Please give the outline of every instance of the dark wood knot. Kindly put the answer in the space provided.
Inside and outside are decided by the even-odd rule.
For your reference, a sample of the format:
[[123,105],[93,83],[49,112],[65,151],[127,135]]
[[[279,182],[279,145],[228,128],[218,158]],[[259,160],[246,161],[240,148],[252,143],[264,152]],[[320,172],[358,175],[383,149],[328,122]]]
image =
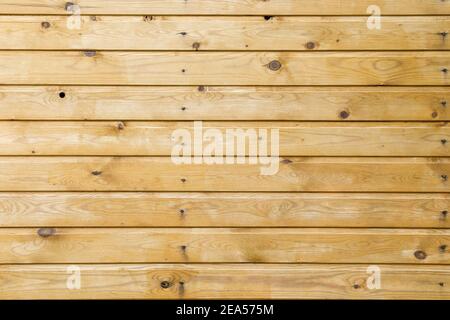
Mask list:
[[100,176],[102,173],[102,171],[92,171],[91,174],[95,176]]
[[45,21],[41,23],[42,28],[47,29],[51,27],[49,26],[51,26],[49,22]]
[[53,228],[40,228],[39,230],[38,228],[37,234],[41,237],[46,238],[51,236],[55,234],[56,232],[57,231]]
[[192,46],[194,50],[197,50],[195,51],[199,50],[200,46],[200,43],[198,42],[194,42]]
[[75,3],[70,2],[66,2],[65,5],[65,10],[68,11],[72,11],[74,4]]
[[118,122],[117,127],[118,130],[124,130],[125,126],[126,125],[122,122]]
[[314,49],[316,45],[314,44],[316,43],[309,41],[311,42],[307,42],[305,46],[306,48],[310,50]]
[[414,255],[417,259],[422,260],[426,259],[427,255],[424,251],[418,250],[416,251],[415,251]]
[[268,68],[273,71],[278,71],[281,67],[282,66],[280,62],[281,61],[276,60],[271,61],[268,65]]
[[87,57],[92,57],[96,56],[96,51],[84,51],[84,55]]
[[172,285],[172,283],[168,281],[162,281],[160,284],[161,288],[166,289],[170,288]]
[[343,119],[347,119],[350,115],[350,114],[349,112],[344,110],[345,111],[341,111],[339,114],[339,117]]
[[439,252],[441,253],[445,253],[447,249],[447,245],[440,245],[439,248]]

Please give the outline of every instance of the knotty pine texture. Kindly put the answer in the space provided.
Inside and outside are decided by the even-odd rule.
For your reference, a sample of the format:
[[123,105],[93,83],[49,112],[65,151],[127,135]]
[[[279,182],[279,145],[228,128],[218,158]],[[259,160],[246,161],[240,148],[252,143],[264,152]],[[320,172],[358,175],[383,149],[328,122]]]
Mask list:
[[124,261],[137,263],[180,262],[203,263],[363,263],[386,263],[413,264],[417,263],[450,264],[450,251],[448,247],[450,240],[450,231],[441,229],[406,229],[402,230],[382,229],[335,229],[260,228],[256,229],[248,228],[229,229],[225,228],[111,228],[44,228],[38,229],[7,228],[0,230],[0,264],[27,263],[119,263]]
[[41,84],[128,85],[450,85],[450,53],[445,51],[431,52],[254,52],[165,52],[69,51],[0,51],[0,83],[14,85]]
[[[450,156],[450,127],[445,123],[365,123],[279,122],[203,122],[202,126],[203,130],[218,130],[225,136],[227,130],[241,130],[247,135],[242,142],[244,155],[250,155],[249,143],[256,143],[262,132],[268,132],[269,138],[265,144],[271,145],[270,132],[279,129],[279,155],[285,156]],[[170,155],[174,144],[180,144],[180,140],[171,134],[176,130],[186,130],[194,136],[194,122],[65,122],[26,121],[12,122],[0,121],[0,155],[115,155],[119,156],[130,155],[157,155],[166,156]],[[237,143],[235,138],[230,144],[228,140],[222,142],[221,149],[224,154],[226,145]],[[273,151],[270,146],[269,153]]]
[[269,167],[263,164],[249,164],[249,160],[244,158],[242,163],[218,165],[202,164],[174,164],[171,157],[0,157],[0,191],[218,191],[337,192],[449,192],[450,158],[428,158],[336,157],[297,157],[281,158],[278,172],[273,175],[261,175],[261,167]]
[[[326,0],[272,0],[268,1],[262,0],[188,0],[135,0],[131,1],[117,0],[79,0],[75,2],[79,7],[81,14],[102,14],[121,15],[125,14],[136,15],[150,15],[155,14],[172,15],[367,15],[373,13],[367,9],[372,5],[379,6],[383,15],[427,15],[450,14],[450,4],[445,0],[432,0],[428,1],[420,0]],[[22,0],[18,1],[0,0],[0,14],[72,14],[79,9],[68,6],[66,0]]]
[[450,220],[448,213],[450,206],[450,195],[443,193],[413,194],[359,193],[351,194],[329,193],[160,193],[133,192],[123,193],[118,192],[100,193],[84,192],[78,193],[56,192],[2,192],[0,196],[0,227],[127,227],[365,227],[428,228],[450,228]]
[[[449,54],[450,2],[414,0],[132,0],[79,0],[72,3],[62,0],[0,0],[0,299],[224,299],[302,299],[315,298],[372,299],[450,299],[449,210],[450,199]],[[194,120],[204,120],[203,128],[280,129],[280,157],[276,175],[261,176],[262,164],[248,164],[250,158],[238,157],[244,164],[210,165],[206,164],[176,165],[170,159],[174,129],[192,129]],[[81,290],[67,290],[68,263],[81,268]],[[369,265],[380,267],[382,288],[370,291],[366,283]],[[381,11],[381,29],[369,29],[366,24],[375,4]]]
[[450,39],[443,33],[450,29],[450,19],[445,16],[407,17],[383,17],[381,30],[371,30],[367,29],[367,17],[273,17],[269,19],[262,17],[241,17],[139,16],[83,16],[79,18],[80,28],[69,29],[67,25],[71,23],[67,16],[0,16],[0,49],[43,50],[183,50],[199,51],[210,50],[297,50],[301,51],[310,50],[450,50]]
[[[382,288],[378,290],[369,289],[367,285],[368,280],[367,265],[358,265],[290,264],[286,265],[278,264],[159,264],[95,265],[80,265],[80,272],[82,276],[82,290],[67,290],[67,271],[70,265],[0,265],[1,299],[191,299],[338,299],[450,299],[450,292],[448,284],[450,280],[450,267],[443,265],[436,266],[416,265],[379,265],[382,276]],[[167,284],[168,288],[162,288],[161,283]]]
[[7,120],[276,120],[343,121],[450,121],[450,91],[445,87],[280,87],[254,87],[174,86],[170,87],[152,86],[139,87],[119,86],[114,87],[102,86],[0,86],[0,120]]

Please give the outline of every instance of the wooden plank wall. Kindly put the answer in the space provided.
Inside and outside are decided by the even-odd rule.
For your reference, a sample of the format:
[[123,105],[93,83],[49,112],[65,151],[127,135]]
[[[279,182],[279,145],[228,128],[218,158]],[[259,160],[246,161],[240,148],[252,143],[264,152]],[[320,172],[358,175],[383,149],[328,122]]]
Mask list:
[[[450,34],[450,1],[433,0],[138,0],[134,1],[116,0],[0,0],[0,299],[138,298],[143,299],[259,298],[430,299],[450,299]],[[177,129],[192,129],[195,120],[203,120],[205,128],[280,129],[280,161],[278,174],[262,177],[258,166],[249,164],[219,165],[175,165],[171,160],[171,133]],[[381,8],[381,30],[366,27],[370,5]],[[81,271],[81,289],[67,288],[68,271],[75,266]],[[369,266],[380,268],[381,284],[378,289],[368,286]]]

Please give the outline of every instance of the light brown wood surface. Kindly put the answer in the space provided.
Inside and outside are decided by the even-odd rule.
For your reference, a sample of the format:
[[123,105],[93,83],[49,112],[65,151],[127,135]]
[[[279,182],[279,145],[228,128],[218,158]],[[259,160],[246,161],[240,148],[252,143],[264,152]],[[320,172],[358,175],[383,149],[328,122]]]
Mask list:
[[[131,1],[115,0],[78,0],[76,2],[82,14],[115,14],[150,15],[154,14],[199,15],[321,15],[368,15],[368,7],[372,5],[379,6],[384,15],[399,15],[450,14],[450,6],[447,1],[437,0],[426,1],[422,0],[291,0],[266,1],[262,0],[207,0],[135,0]],[[0,14],[72,14],[79,11],[66,5],[67,0],[24,0],[18,1],[0,0]]]
[[[371,272],[366,271],[369,265],[350,265],[296,264],[292,265],[270,264],[261,265],[255,264],[176,264],[149,264],[104,265],[79,265],[81,280],[81,290],[68,290],[67,283],[74,270],[72,265],[0,265],[0,298],[7,299],[191,299],[291,299],[450,299],[449,283],[450,279],[450,266],[378,265],[381,276],[381,289],[372,289]],[[170,286],[166,289],[161,286],[162,282]]]
[[151,17],[133,16],[84,16],[79,18],[80,28],[68,28],[73,18],[64,16],[0,16],[0,49],[43,50],[74,50],[189,50],[193,51],[218,50],[347,50],[450,50],[450,40],[442,33],[450,30],[450,19],[445,16],[407,17],[383,17],[381,29],[370,30],[367,26],[367,17],[274,17],[267,21],[264,17],[225,17],[155,16]]
[[[173,87],[83,86],[0,86],[0,119],[5,120],[192,120],[307,120],[342,121],[450,121],[450,90],[445,87],[287,87],[221,87],[201,86]],[[343,111],[347,117],[343,118]]]
[[373,263],[419,263],[450,264],[450,251],[448,247],[450,236],[450,230],[426,230],[416,229],[402,230],[380,229],[330,229],[262,228],[256,229],[242,228],[236,229],[218,228],[179,228],[56,228],[52,229],[53,234],[45,237],[41,235],[44,230],[35,228],[26,229],[16,228],[0,229],[0,263],[8,264],[21,263],[119,263],[124,261],[140,263],[153,262],[227,263]]
[[122,193],[117,192],[111,193],[64,193],[19,192],[17,193],[0,193],[0,226],[5,227],[143,227],[322,227],[376,227],[417,228],[450,228],[450,218],[448,214],[450,207],[450,194],[363,194],[359,193],[348,194],[260,193]]
[[[0,84],[41,84],[127,85],[450,85],[450,53],[441,51],[435,52],[262,52],[136,52],[82,51],[78,52],[64,51],[0,51]],[[268,66],[276,61],[280,63],[278,70],[271,70]]]
[[307,157],[301,158],[291,157],[281,160],[278,173],[271,175],[261,175],[261,167],[269,167],[264,164],[249,164],[248,160],[243,164],[210,165],[206,164],[173,164],[171,157],[0,157],[0,191],[212,191],[275,191],[332,192],[449,192],[450,162],[448,158],[379,158]]
[[[201,122],[203,135],[207,134],[208,130],[218,130],[224,137],[229,130],[241,130],[247,135],[242,142],[245,147],[245,156],[250,154],[250,145],[258,143],[258,138],[266,132],[270,140],[271,132],[279,130],[279,154],[283,156],[450,156],[450,128],[447,123],[434,123],[430,124],[416,123],[345,123],[341,124],[322,122],[307,123],[303,122]],[[193,122],[80,122],[36,122],[32,121],[8,122],[0,122],[0,155],[132,155],[157,155],[170,156],[173,148],[181,142],[172,134],[178,130],[186,130],[192,137],[192,149],[194,142],[194,127],[200,125]],[[224,138],[220,146],[224,154],[226,145],[232,145],[236,140],[230,142]],[[271,150],[270,144],[277,141],[262,141],[265,145],[269,145],[269,155]],[[205,138],[200,137],[200,142]],[[205,146],[209,143],[204,141]]]
[[[312,299],[450,299],[450,128],[450,1],[432,0],[97,0],[0,0],[0,299]],[[263,175],[269,164],[249,156],[248,149],[229,164],[200,163],[176,165],[170,156],[176,139],[171,135],[181,128],[192,134],[194,121],[203,120],[203,129],[218,129],[223,134],[229,129],[255,130],[255,140],[263,141],[260,130],[280,130],[280,159],[273,159],[271,175]],[[81,288],[73,291],[66,286],[74,268],[81,271]],[[381,288],[369,288],[370,267],[381,270]],[[371,20],[380,13],[380,29]]]

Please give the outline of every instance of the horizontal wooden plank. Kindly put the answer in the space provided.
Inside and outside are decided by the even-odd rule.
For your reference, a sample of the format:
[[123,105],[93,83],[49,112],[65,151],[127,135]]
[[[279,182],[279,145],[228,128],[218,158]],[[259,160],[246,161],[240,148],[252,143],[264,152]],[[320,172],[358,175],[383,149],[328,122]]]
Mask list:
[[319,52],[150,52],[86,51],[82,52],[64,51],[0,51],[0,84],[33,84],[138,85],[450,85],[450,52]]
[[66,86],[62,87],[24,86],[0,86],[0,120],[173,120],[310,120],[355,121],[368,120],[379,121],[412,120],[439,121],[450,120],[450,92],[446,87],[405,87],[401,88],[353,87],[213,87],[206,86],[196,87],[142,87]]
[[49,226],[62,227],[230,227],[386,227],[409,228],[450,228],[450,194],[318,194],[286,193],[124,193],[45,193],[22,192],[18,193],[0,193],[0,227],[45,227]]
[[41,50],[64,50],[68,49],[89,50],[218,50],[445,50],[450,49],[450,42],[443,33],[450,29],[450,18],[446,16],[418,17],[383,17],[381,29],[370,30],[367,26],[367,17],[275,17],[267,20],[263,17],[177,17],[156,16],[152,17],[132,16],[103,16],[99,17],[85,16],[79,18],[79,28],[69,28],[72,17],[56,16],[0,16],[0,49]]
[[77,7],[68,6],[66,0],[26,0],[11,2],[11,0],[0,0],[0,14],[72,14],[77,11],[83,14],[116,14],[121,15],[164,14],[231,15],[354,15],[365,15],[372,12],[367,9],[372,5],[379,6],[383,15],[397,15],[402,14],[406,15],[429,14],[450,14],[450,4],[446,1],[400,0],[284,0],[271,1],[251,0],[224,0],[220,1],[214,0],[151,0],[134,0],[131,5],[129,1],[117,0],[76,0]]
[[[250,159],[242,159],[246,163],[224,164],[175,164],[170,157],[0,157],[0,191],[270,191],[359,192],[449,192],[450,158],[332,158],[299,158],[291,157],[282,159],[277,167],[278,162],[249,164]],[[263,176],[264,168],[268,169]]]
[[[386,299],[450,299],[450,267],[441,265],[436,266],[386,265],[375,266],[379,272],[381,284],[379,288],[373,286],[373,272],[369,265],[327,265],[321,264],[309,265],[305,264],[289,265],[228,264],[214,265],[210,264],[194,265],[148,264],[144,265],[4,265],[0,266],[0,299],[196,299]],[[67,289],[75,287],[71,281],[76,275],[80,275],[80,289]]]
[[[183,143],[190,144],[193,151],[196,137],[206,145],[210,142],[206,138],[208,130],[219,130],[223,137],[223,141],[215,140],[224,155],[226,145],[236,145],[236,138],[226,139],[226,132],[241,130],[244,139],[237,144],[244,146],[245,155],[250,155],[250,146],[254,145],[259,151],[258,136],[263,136],[265,131],[270,138],[271,132],[278,130],[280,139],[271,141],[261,140],[264,146],[268,146],[271,153],[271,143],[279,143],[279,154],[283,156],[450,156],[450,128],[447,123],[379,123],[279,122],[136,122],[90,122],[19,121],[0,121],[0,155],[123,155],[134,156],[157,155],[170,156],[174,147],[182,142],[172,134],[180,130],[184,130],[191,135],[191,142],[183,141]],[[200,128],[201,134],[195,133],[196,128]]]
[[448,247],[450,240],[450,230],[436,229],[332,229],[260,228],[256,229],[242,228],[236,229],[214,228],[44,228],[0,228],[0,263],[116,263],[127,262],[144,263],[148,262],[233,263],[369,263],[421,263],[450,264],[450,251]]

